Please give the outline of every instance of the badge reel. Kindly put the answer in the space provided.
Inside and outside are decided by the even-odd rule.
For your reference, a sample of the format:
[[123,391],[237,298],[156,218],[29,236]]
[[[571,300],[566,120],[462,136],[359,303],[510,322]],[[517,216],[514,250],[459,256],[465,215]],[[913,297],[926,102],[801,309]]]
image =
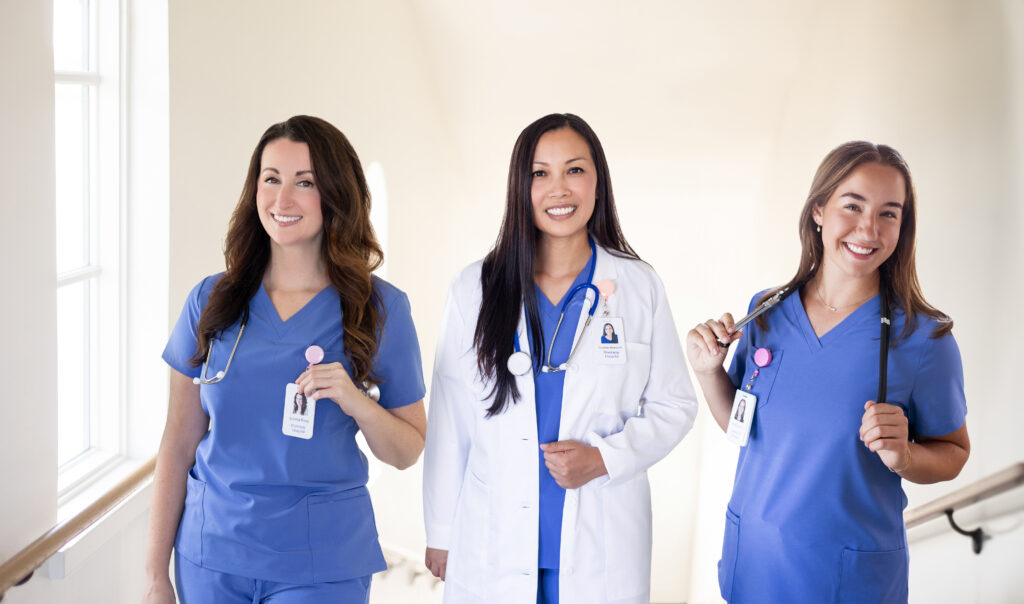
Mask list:
[[[305,439],[310,439],[313,435],[315,420],[316,400],[308,398],[300,391],[296,383],[290,383],[286,385],[285,393],[282,426],[282,433],[287,436]],[[320,363],[324,357],[324,350],[315,344],[306,348],[305,357],[310,366]]]
[[762,347],[757,349],[754,354],[754,362],[757,367],[744,387],[736,391],[733,404],[731,409],[729,422],[726,433],[727,440],[742,447],[747,444],[757,405],[757,396],[751,392],[755,380],[760,374],[760,370],[770,364],[772,359],[772,354],[770,350]]
[[603,365],[621,365],[626,364],[626,335],[624,329],[624,320],[620,317],[609,317],[608,298],[615,293],[616,287],[614,281],[604,279],[595,284],[600,294],[602,306],[602,312],[599,319],[600,334],[596,335],[599,363]]

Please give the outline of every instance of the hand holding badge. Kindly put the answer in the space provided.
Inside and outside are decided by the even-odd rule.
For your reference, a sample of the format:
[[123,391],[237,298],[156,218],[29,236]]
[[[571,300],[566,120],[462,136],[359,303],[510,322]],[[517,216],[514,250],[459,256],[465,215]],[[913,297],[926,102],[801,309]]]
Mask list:
[[[298,383],[290,383],[286,385],[282,425],[282,431],[285,435],[309,440],[313,434],[316,406],[316,399],[305,395],[299,388]],[[324,351],[320,346],[312,345],[305,350],[305,357],[310,367],[321,362],[324,357]]]

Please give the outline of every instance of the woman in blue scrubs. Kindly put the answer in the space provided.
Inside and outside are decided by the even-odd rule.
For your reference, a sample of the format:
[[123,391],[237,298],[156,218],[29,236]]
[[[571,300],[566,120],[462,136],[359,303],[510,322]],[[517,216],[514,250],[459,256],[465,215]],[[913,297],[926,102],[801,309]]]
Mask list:
[[[413,465],[423,448],[425,430],[424,389],[418,343],[405,293],[371,274],[383,258],[369,219],[369,193],[357,155],[341,131],[319,118],[298,116],[268,128],[253,153],[242,194],[231,220],[225,246],[226,272],[203,279],[190,293],[163,355],[172,370],[168,415],[155,473],[146,564],[148,578],[146,603],[175,602],[167,568],[173,545],[177,594],[184,604],[248,602],[368,602],[371,575],[385,568],[367,488],[367,463],[354,438],[361,430],[374,456],[400,469]],[[292,413],[302,396],[307,397],[301,413]]]
[[[504,220],[494,248],[484,259],[465,268],[451,284],[435,362],[424,470],[424,502],[427,538],[426,565],[445,582],[445,603],[649,604],[652,519],[646,469],[668,454],[692,426],[697,402],[686,371],[679,371],[684,357],[663,287],[653,269],[639,259],[619,229],[607,162],[597,136],[583,120],[572,114],[552,114],[535,121],[522,132],[512,153]],[[605,323],[613,325],[614,343],[600,343]]]
[[[908,556],[902,513],[907,501],[901,482],[930,483],[956,478],[970,453],[961,362],[950,319],[925,301],[918,282],[915,265],[916,196],[907,164],[892,147],[852,141],[831,151],[819,167],[800,217],[801,261],[795,276],[786,285],[754,295],[751,310],[785,287],[793,293],[739,332],[730,313],[696,326],[687,336],[687,354],[717,423],[729,433],[734,404],[746,403],[745,416],[753,426],[739,456],[733,493],[728,506],[719,578],[722,597],[731,602],[907,602]],[[881,293],[888,295],[893,339],[888,349],[886,401],[878,401]],[[723,367],[725,351],[717,342],[738,342],[728,373]]]

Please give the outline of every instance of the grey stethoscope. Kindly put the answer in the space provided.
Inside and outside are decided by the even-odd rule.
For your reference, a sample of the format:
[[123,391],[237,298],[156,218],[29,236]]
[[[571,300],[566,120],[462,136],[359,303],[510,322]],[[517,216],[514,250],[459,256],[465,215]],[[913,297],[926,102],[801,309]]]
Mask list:
[[[227,362],[223,370],[217,372],[212,378],[208,376],[208,367],[212,354],[213,344],[211,341],[208,351],[207,356],[204,362],[201,377],[197,377],[193,378],[193,383],[197,385],[210,385],[219,383],[225,378],[237,349],[249,317],[249,311],[247,307],[244,311],[241,321],[239,331]],[[365,395],[375,401],[379,402],[380,396],[380,391],[377,384],[371,384],[364,381],[360,389]]]
[[[592,238],[589,242],[594,261],[591,265],[586,283],[580,284],[571,289],[563,301],[559,318],[549,344],[547,352],[542,361],[541,371],[545,373],[553,373],[565,371],[574,354],[583,335],[590,323],[597,307],[597,301],[600,295],[599,289],[592,283],[596,266],[596,249]],[[574,340],[567,359],[562,363],[556,366],[551,364],[551,352],[569,304],[575,295],[582,290],[590,290],[595,294],[592,302],[589,297],[585,297],[585,302],[590,302],[587,319],[579,334]],[[518,334],[514,338],[514,352],[507,360],[507,368],[514,375],[523,376],[531,370],[532,360],[529,354],[520,349]],[[529,320],[527,316],[527,330],[529,330]]]
[[224,369],[217,372],[213,378],[208,377],[208,367],[210,359],[212,355],[213,344],[212,340],[209,344],[207,355],[203,365],[202,376],[193,378],[193,383],[197,385],[209,385],[218,383],[223,380],[229,369],[243,333],[249,317],[249,310],[247,306],[244,310],[239,329],[235,342]]

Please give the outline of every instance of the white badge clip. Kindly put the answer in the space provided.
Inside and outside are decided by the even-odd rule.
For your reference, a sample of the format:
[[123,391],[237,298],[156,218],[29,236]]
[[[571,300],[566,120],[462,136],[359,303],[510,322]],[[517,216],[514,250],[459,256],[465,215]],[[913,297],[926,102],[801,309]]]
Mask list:
[[627,363],[624,324],[623,318],[617,317],[609,317],[605,316],[598,319],[599,333],[589,336],[595,339],[598,350],[600,365],[621,365]]
[[742,447],[747,444],[751,427],[753,423],[757,400],[756,396],[741,389],[737,389],[730,415],[729,422],[726,433],[727,440]]
[[316,404],[316,400],[307,398],[299,389],[295,383],[291,383],[286,386],[283,413],[282,431],[283,435],[305,439],[310,439],[313,434]]

